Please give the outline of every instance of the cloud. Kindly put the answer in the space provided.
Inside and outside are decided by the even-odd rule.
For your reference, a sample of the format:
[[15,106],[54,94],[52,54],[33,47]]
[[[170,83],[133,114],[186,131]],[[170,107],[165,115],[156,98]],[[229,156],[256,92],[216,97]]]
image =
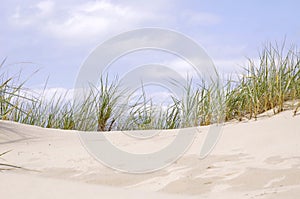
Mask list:
[[190,64],[186,61],[180,58],[175,58],[177,59],[170,60],[164,63],[164,64],[172,69],[178,73],[184,78],[188,77],[187,76],[191,77],[194,72],[195,74],[195,70],[191,64]]
[[25,8],[21,6],[17,6],[14,13],[11,17],[12,23],[16,26],[30,26],[37,25],[38,23],[42,24],[41,22],[50,17],[54,10],[55,6],[55,2],[48,0],[44,1],[41,1],[35,4],[29,6]]
[[42,1],[36,4],[36,9],[37,7],[41,15],[46,15],[51,14],[55,6],[55,2],[48,0],[44,1]]
[[125,3],[109,1],[86,1],[76,2],[71,5],[63,1],[47,0],[37,2],[16,7],[14,13],[10,16],[11,22],[15,28],[26,29],[29,31],[34,31],[36,34],[48,37],[48,38],[57,40],[63,44],[71,44],[77,46],[88,45],[102,40],[118,33],[134,29],[139,27],[152,26],[167,26],[182,20],[183,24],[192,25],[210,25],[219,23],[221,20],[219,16],[208,12],[177,12],[178,7],[174,8],[176,10],[171,10],[170,6],[166,6],[168,0],[161,2],[154,2],[155,6],[149,3],[141,3],[131,2]]
[[212,13],[206,12],[184,12],[182,16],[184,20],[185,20],[187,24],[194,25],[214,25],[218,24],[222,21],[220,17],[217,15]]
[[38,89],[33,89],[26,92],[26,95],[29,96],[33,96],[38,98],[42,98],[46,102],[50,102],[54,100],[55,101],[60,100],[64,102],[73,101],[74,89],[68,89],[60,87],[52,87],[54,88]]
[[104,31],[105,32],[109,31],[112,32],[115,30],[120,29],[126,24],[126,26],[132,26],[139,22],[137,21],[138,13],[135,11],[130,9],[130,7],[122,7],[118,5],[114,5],[108,2],[97,2],[90,2],[76,6],[70,10],[69,16],[64,20],[60,22],[52,22],[47,25],[47,30],[49,30],[54,36],[62,38],[71,38],[76,39],[87,38],[97,36],[102,36]]
[[90,1],[70,6],[59,5],[52,1],[47,0],[36,3],[25,8],[20,6],[16,8],[15,12],[12,16],[13,22],[15,26],[29,26],[33,28],[41,30],[44,33],[50,36],[63,40],[67,40],[79,42],[80,40],[88,41],[108,35],[117,32],[123,31],[137,26],[146,21],[156,20],[157,16],[148,12],[125,5],[115,4],[108,1]]

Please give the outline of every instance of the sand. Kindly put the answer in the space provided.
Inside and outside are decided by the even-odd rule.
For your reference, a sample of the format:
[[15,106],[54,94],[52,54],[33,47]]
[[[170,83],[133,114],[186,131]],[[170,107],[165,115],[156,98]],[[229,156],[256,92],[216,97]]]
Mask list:
[[[158,171],[145,174],[129,174],[114,170],[101,164],[90,155],[82,144],[76,131],[68,131],[43,128],[25,125],[7,121],[0,121],[0,153],[8,150],[12,150],[0,158],[0,163],[14,164],[26,169],[20,169],[4,170],[0,172],[0,198],[7,198],[108,198],[227,198],[300,198],[300,115],[293,117],[293,111],[286,111],[274,116],[263,115],[256,121],[231,122],[224,124],[221,137],[213,151],[204,159],[199,158],[200,149],[209,127],[202,127],[185,129],[185,131],[197,131],[196,138],[187,152],[177,161],[171,165]],[[148,153],[156,151],[163,148],[173,140],[178,131],[162,131],[159,135],[147,140],[138,140],[130,138],[119,132],[108,133],[104,134],[118,147],[129,152]],[[146,133],[142,130],[137,133]]]

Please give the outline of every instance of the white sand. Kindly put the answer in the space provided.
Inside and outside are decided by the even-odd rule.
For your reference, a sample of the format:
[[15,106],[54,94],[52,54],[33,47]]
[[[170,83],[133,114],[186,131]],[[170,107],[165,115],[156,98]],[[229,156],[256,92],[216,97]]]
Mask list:
[[[131,198],[248,198],[300,198],[300,115],[293,117],[291,110],[271,117],[265,116],[256,121],[236,122],[228,123],[224,126],[222,136],[211,154],[206,159],[198,159],[201,145],[209,127],[199,127],[197,136],[192,146],[182,158],[175,163],[161,170],[147,174],[130,174],[118,172],[106,167],[91,157],[82,145],[76,132],[41,128],[4,121],[0,121],[0,153],[9,150],[13,150],[0,158],[0,163],[6,163],[21,166],[29,170],[16,169],[0,172],[0,198],[7,198]],[[106,134],[116,146],[130,152],[147,153],[156,151],[164,147],[174,139],[176,131],[167,131],[151,139],[142,141],[129,138],[120,133],[114,133]],[[196,130],[192,128],[186,131]]]

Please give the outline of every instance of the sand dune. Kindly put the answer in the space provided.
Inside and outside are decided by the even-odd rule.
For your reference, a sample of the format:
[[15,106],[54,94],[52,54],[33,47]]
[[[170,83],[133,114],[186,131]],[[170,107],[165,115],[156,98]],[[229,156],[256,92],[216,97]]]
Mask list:
[[[76,132],[41,128],[4,121],[0,121],[0,153],[8,150],[12,150],[1,158],[0,162],[21,166],[26,169],[5,170],[0,173],[0,198],[116,198],[249,198],[300,198],[300,115],[293,117],[292,111],[286,111],[277,115],[270,117],[266,115],[255,121],[231,122],[224,125],[222,135],[212,153],[206,159],[199,159],[200,148],[209,127],[201,127],[197,128],[197,136],[194,142],[185,155],[173,164],[158,171],[146,174],[131,174],[119,172],[102,165],[91,156],[82,145]],[[105,133],[113,143],[124,150],[131,152],[147,153],[159,150],[172,141],[178,131],[166,131],[151,139],[142,141],[126,137],[121,132]],[[196,128],[184,129],[190,132]]]

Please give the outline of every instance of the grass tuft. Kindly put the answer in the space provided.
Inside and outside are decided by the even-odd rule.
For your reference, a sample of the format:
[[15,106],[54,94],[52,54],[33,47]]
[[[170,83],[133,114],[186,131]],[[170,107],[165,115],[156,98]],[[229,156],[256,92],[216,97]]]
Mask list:
[[[230,79],[224,82],[224,86],[220,86],[220,82],[215,82],[209,85],[203,81],[196,86],[192,79],[188,79],[187,85],[177,85],[183,88],[184,94],[182,98],[172,97],[172,103],[165,107],[155,105],[153,101],[147,97],[144,88],[141,96],[134,102],[130,100],[132,95],[121,89],[117,78],[110,82],[107,76],[101,76],[99,86],[91,85],[90,90],[80,103],[75,104],[66,98],[67,94],[54,94],[50,100],[45,99],[43,92],[39,96],[27,94],[31,92],[24,88],[24,82],[20,83],[13,77],[8,77],[4,73],[0,73],[0,120],[9,120],[49,128],[54,128],[74,130],[91,131],[129,130],[140,129],[171,129],[213,124],[219,122],[235,119],[239,120],[257,118],[259,114],[272,109],[274,115],[287,109],[294,109],[295,116],[300,108],[300,57],[297,48],[293,46],[289,48],[275,44],[267,44],[260,53],[258,62],[250,59],[237,80]],[[4,66],[6,59],[1,62],[0,69]]]

